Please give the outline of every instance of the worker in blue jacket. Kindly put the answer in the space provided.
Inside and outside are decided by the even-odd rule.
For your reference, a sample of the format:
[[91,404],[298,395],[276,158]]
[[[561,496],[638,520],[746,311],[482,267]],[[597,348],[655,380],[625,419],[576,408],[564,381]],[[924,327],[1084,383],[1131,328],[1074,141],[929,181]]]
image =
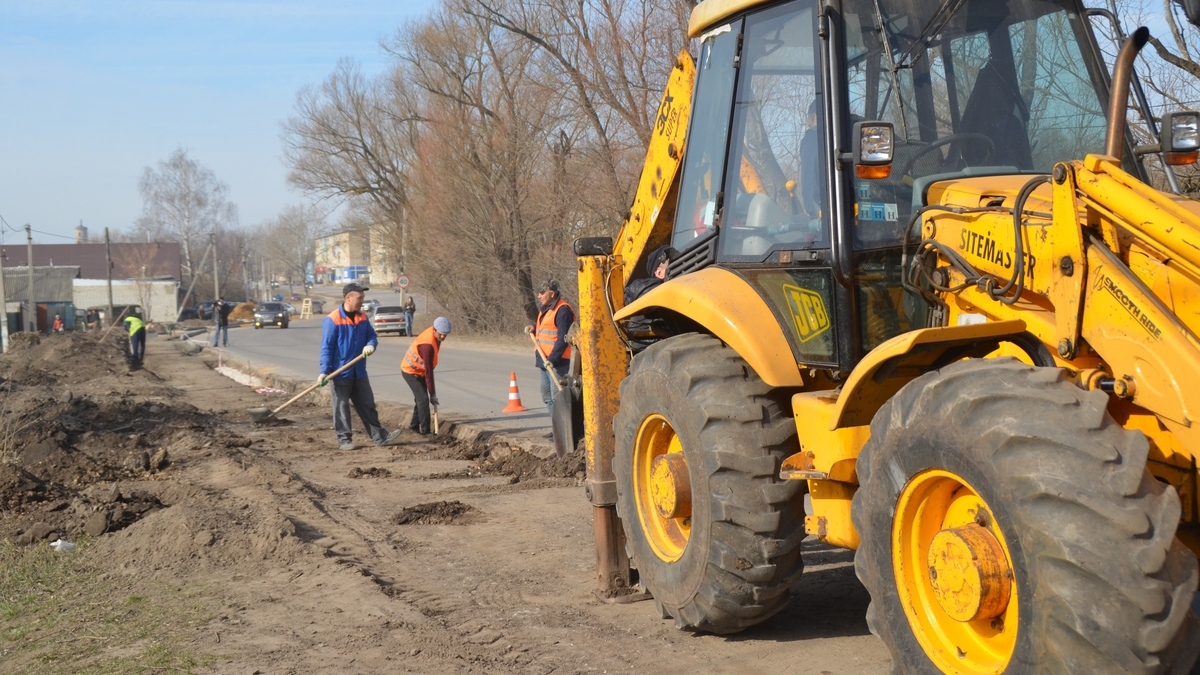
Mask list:
[[365,358],[332,379],[329,375],[361,354],[364,358],[371,355],[377,347],[377,337],[371,321],[361,309],[367,287],[350,282],[343,287],[343,302],[324,318],[318,383],[323,385],[330,381],[334,384],[332,393],[334,425],[340,450],[353,450],[350,408],[351,402],[369,435],[377,446],[389,445],[400,436],[400,429],[389,433],[380,425],[377,410],[367,372]]

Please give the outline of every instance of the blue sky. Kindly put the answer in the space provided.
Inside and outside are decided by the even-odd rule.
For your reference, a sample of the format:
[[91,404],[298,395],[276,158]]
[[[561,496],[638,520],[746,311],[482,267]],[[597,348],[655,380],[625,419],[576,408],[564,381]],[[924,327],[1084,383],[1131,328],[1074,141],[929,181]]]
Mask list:
[[180,146],[228,186],[244,227],[255,226],[305,197],[287,186],[280,141],[281,123],[291,114],[296,93],[306,84],[317,84],[332,72],[340,57],[354,58],[371,74],[384,70],[388,58],[378,45],[410,20],[427,14],[439,0],[358,0],[350,3],[316,0],[96,0],[90,1],[0,0],[0,217],[19,234],[0,223],[3,243],[24,242],[24,224],[32,225],[36,243],[65,243],[81,219],[92,237],[102,236],[104,227],[128,230],[143,208],[136,184],[145,166],[154,167]]

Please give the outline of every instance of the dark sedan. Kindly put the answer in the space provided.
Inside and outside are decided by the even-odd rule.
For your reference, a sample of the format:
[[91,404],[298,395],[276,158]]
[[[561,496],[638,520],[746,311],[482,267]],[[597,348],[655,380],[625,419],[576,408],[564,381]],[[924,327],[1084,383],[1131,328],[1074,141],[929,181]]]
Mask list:
[[290,318],[287,309],[282,303],[276,302],[264,302],[257,307],[254,313],[254,327],[257,329],[267,325],[276,325],[284,329],[288,328]]

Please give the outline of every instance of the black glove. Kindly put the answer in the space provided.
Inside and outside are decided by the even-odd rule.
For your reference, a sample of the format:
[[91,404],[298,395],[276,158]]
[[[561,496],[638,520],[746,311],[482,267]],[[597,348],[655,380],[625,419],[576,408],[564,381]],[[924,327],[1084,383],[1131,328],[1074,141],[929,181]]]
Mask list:
[[435,406],[439,405],[438,397],[434,396],[430,396],[429,400],[431,405]]

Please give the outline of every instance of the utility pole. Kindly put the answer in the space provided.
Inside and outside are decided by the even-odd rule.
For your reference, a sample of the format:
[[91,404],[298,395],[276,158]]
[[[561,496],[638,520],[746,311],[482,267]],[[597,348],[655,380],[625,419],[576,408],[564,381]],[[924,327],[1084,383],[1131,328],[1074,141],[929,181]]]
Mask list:
[[[178,321],[189,297],[190,296],[199,277],[193,274],[187,290],[184,295],[182,300],[177,309],[176,321]],[[207,260],[207,256],[213,248],[211,242],[206,248],[200,263],[197,267],[202,269]]]
[[33,244],[31,230],[31,225],[27,223],[25,227],[27,235],[27,252],[28,274],[28,299],[30,311],[29,316],[29,332],[37,332],[36,313],[36,305],[34,291]]
[[105,231],[106,270],[107,286],[107,296],[108,302],[105,317],[105,322],[110,324],[114,321],[113,308],[112,273],[113,266],[111,256],[111,244],[110,239],[109,230],[106,226]]
[[250,289],[248,279],[248,272],[247,268],[249,261],[249,252],[243,245],[241,253],[241,262],[245,300],[250,300]]
[[213,264],[214,286],[214,300],[221,298],[219,277],[218,258],[218,252],[216,246],[216,234],[215,231],[210,234],[210,239],[213,250]]
[[9,337],[8,328],[7,301],[4,282],[3,269],[3,251],[0,247],[0,353],[6,352],[8,348]]

